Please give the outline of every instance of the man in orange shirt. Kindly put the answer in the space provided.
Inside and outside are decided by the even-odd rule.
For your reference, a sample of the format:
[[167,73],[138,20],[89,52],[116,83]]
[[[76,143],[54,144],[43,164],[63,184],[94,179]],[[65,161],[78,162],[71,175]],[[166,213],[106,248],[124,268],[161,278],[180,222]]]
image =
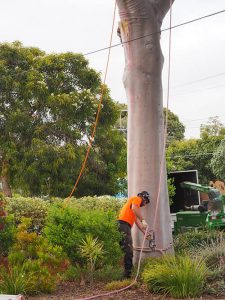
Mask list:
[[124,253],[124,275],[126,278],[130,278],[133,265],[133,253],[132,240],[131,229],[134,223],[136,224],[139,229],[144,233],[148,225],[142,216],[140,208],[144,206],[150,202],[150,196],[148,192],[143,191],[137,195],[130,198],[128,200],[121,210],[119,216],[118,220],[119,226],[119,230],[123,235],[120,245]]

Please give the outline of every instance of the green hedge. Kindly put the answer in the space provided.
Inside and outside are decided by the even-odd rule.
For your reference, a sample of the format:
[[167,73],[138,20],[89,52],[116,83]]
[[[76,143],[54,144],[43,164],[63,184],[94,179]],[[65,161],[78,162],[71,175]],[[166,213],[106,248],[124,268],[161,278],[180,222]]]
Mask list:
[[44,232],[50,242],[53,244],[61,246],[71,260],[75,263],[83,264],[83,259],[80,253],[79,248],[82,239],[84,239],[86,235],[90,234],[94,237],[97,237],[99,241],[103,243],[104,256],[102,260],[102,265],[108,264],[111,265],[119,261],[122,254],[119,245],[119,241],[121,238],[116,220],[117,213],[110,210],[107,211],[94,209],[88,209],[83,207],[81,209],[72,205],[65,208],[61,205],[58,204],[50,207]]
[[38,231],[42,230],[43,226],[44,228],[45,221],[50,203],[39,198],[32,198],[18,197],[15,197],[11,198],[6,198],[6,210],[9,214],[13,214],[15,219],[15,223],[20,223],[22,217],[30,218],[32,221],[32,226],[33,230]]

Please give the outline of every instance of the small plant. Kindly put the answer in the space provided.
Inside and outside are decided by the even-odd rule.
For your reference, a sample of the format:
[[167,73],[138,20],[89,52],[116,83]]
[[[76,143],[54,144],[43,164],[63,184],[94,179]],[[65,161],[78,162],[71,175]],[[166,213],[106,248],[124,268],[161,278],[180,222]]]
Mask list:
[[[126,287],[130,285],[133,281],[132,279],[124,279],[126,280],[115,281],[109,282],[111,283],[106,284],[105,289],[108,291],[119,290]],[[136,288],[139,285],[136,283],[132,286]]]
[[82,257],[86,259],[87,260],[86,264],[89,272],[91,284],[93,283],[93,276],[95,269],[97,261],[101,259],[102,258],[104,253],[103,248],[103,243],[99,242],[98,239],[99,238],[94,238],[90,235],[87,235],[81,242],[80,249]]
[[9,267],[8,270],[4,268],[0,271],[1,282],[0,283],[0,293],[5,293],[14,295],[19,294],[26,294],[33,293],[35,289],[35,287],[33,283],[32,282],[32,275],[34,275],[30,273],[29,276],[27,274],[24,269],[24,266],[12,266],[14,267]]
[[107,265],[100,268],[95,271],[94,275],[94,279],[98,281],[105,282],[109,282],[121,280],[123,278],[123,274],[124,272],[123,268],[120,264],[112,266],[113,265]]
[[157,293],[169,295],[175,298],[179,298],[196,297],[202,295],[203,288],[206,278],[207,269],[203,260],[204,259],[196,259],[192,260],[189,256],[180,256],[176,257],[170,256],[165,256],[160,263],[152,264],[147,264],[144,270],[143,275],[143,281],[147,284],[150,291]]

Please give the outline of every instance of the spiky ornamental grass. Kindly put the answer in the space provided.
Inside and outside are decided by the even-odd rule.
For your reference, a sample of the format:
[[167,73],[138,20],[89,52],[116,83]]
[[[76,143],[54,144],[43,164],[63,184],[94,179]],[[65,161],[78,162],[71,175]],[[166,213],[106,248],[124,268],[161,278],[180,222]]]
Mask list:
[[143,280],[148,286],[151,292],[163,294],[167,294],[175,298],[197,297],[201,295],[206,278],[207,268],[203,259],[192,259],[188,256],[180,256],[176,257],[172,256],[164,256],[160,263],[154,264],[147,264],[144,270],[143,275]]

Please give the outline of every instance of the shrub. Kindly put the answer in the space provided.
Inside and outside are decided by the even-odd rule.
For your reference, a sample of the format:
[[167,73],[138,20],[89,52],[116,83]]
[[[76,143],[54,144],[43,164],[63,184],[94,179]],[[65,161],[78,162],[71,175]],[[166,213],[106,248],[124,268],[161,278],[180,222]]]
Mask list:
[[215,268],[218,272],[218,269],[225,268],[225,240],[223,240],[219,241],[213,242],[209,244],[204,243],[201,245],[200,246],[197,251],[193,251],[192,254],[194,256],[197,258],[200,256],[205,258],[206,265],[212,270],[215,270]]
[[46,220],[47,213],[49,206],[49,202],[43,200],[39,198],[28,198],[18,197],[14,197],[12,198],[6,198],[6,210],[9,214],[13,214],[15,218],[15,221],[17,224],[20,223],[22,217],[30,218],[32,221],[32,229],[36,231],[41,231],[45,223],[45,218]]
[[143,281],[147,284],[150,291],[157,293],[168,294],[173,297],[177,298],[196,297],[201,295],[205,281],[207,269],[203,260],[202,259],[194,260],[187,256],[180,256],[176,257],[170,256],[166,256],[161,259],[161,262],[153,264],[147,264],[143,272]]
[[[7,293],[11,292],[11,285],[17,285],[17,279],[16,274],[18,275],[20,288],[20,293],[24,293],[31,294],[41,292],[51,292],[55,290],[57,281],[59,280],[59,274],[64,272],[67,267],[68,263],[66,259],[66,256],[63,252],[61,247],[52,245],[42,236],[34,232],[29,232],[28,230],[31,224],[31,220],[26,218],[22,218],[17,230],[15,237],[15,242],[10,250],[8,257],[9,268],[4,270],[2,278],[3,281],[2,286],[4,286],[4,292],[7,288]],[[24,284],[22,279],[23,277],[27,278],[30,286],[23,289]]]
[[125,202],[126,199],[118,199],[114,197],[104,195],[106,196],[92,196],[94,197],[88,196],[76,199],[75,198],[71,198],[70,205],[71,206],[75,208],[89,210],[108,211],[113,211],[117,214],[122,207]]
[[[192,231],[176,235],[174,238],[174,248],[176,253],[188,252],[192,251],[190,252],[196,251],[193,249],[197,249],[202,246],[203,243],[209,245],[214,243],[218,241],[218,231],[206,231],[202,230],[200,231],[196,231],[198,232]],[[224,238],[225,237],[225,233],[223,233]]]
[[4,226],[3,227],[0,231],[0,256],[5,256],[8,254],[9,250],[12,245],[14,241],[14,237],[16,228],[14,223],[14,219],[12,215],[8,215],[10,216],[7,216],[1,221]]
[[203,243],[199,248],[192,252],[192,254],[197,260],[199,256],[204,257],[205,257],[205,262],[210,271],[208,272],[207,277],[207,293],[212,294],[218,296],[224,296],[225,294],[225,285],[224,281],[225,275],[225,240],[223,239],[219,239],[218,237],[218,241],[216,241],[210,244]]
[[103,243],[104,254],[101,261],[101,265],[109,264],[111,265],[117,263],[122,254],[119,246],[119,242],[121,238],[116,221],[116,214],[111,211],[101,211],[80,209],[69,206],[65,208],[59,205],[55,205],[50,208],[45,230],[44,232],[50,242],[56,245],[60,245],[74,264],[77,263],[81,264],[85,262],[84,258],[82,256],[79,248],[82,240],[88,234],[89,234],[98,239],[99,243]]

